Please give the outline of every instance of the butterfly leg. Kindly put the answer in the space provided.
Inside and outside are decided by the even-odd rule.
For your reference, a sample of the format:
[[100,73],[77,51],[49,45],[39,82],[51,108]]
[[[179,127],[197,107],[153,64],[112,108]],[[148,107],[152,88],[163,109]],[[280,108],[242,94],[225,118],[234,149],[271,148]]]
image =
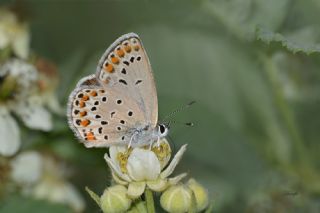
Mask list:
[[157,146],[160,147],[160,137],[158,136],[157,142]]
[[133,134],[130,139],[128,146],[128,150],[130,148],[134,137],[136,133],[133,133]]
[[151,151],[153,143],[152,141],[149,145],[149,151]]

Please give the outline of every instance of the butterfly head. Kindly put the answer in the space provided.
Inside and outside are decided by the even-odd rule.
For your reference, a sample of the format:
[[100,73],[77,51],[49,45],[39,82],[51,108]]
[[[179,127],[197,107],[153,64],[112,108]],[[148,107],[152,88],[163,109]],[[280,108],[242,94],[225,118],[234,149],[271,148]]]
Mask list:
[[169,130],[169,126],[168,126],[165,124],[158,124],[157,129],[158,135],[161,139],[162,138],[168,135]]

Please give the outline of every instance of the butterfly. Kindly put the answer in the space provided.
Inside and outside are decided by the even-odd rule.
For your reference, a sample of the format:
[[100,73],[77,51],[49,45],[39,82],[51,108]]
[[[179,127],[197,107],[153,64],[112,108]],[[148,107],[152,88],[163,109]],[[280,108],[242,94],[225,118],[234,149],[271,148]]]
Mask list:
[[83,78],[77,83],[76,87],[69,97],[67,114],[69,126],[80,140],[87,147],[107,147],[117,145],[126,145],[129,147],[137,147],[152,144],[164,137],[168,134],[168,127],[164,124],[158,124],[158,103],[155,83],[150,63],[147,55],[140,39],[138,35],[134,33],[128,33],[120,37],[108,48],[102,56],[97,66],[96,73]]

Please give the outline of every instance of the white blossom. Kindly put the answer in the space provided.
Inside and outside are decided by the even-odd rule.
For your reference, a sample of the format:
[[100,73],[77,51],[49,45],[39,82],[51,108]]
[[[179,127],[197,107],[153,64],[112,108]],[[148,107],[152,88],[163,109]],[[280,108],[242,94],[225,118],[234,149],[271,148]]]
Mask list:
[[0,9],[0,50],[7,48],[12,48],[14,54],[23,59],[27,58],[29,54],[29,50],[30,38],[29,29],[26,23],[22,23],[18,21],[18,19],[15,14],[9,11],[10,10]]
[[0,143],[0,155],[7,156],[11,156],[15,154],[18,150],[20,146],[21,142],[20,141],[20,132],[17,124],[15,120],[10,114],[9,110],[7,108],[0,105],[0,136],[1,134]]
[[144,191],[146,186],[155,191],[164,191],[169,185],[174,185],[187,175],[184,173],[173,178],[167,178],[171,175],[186,149],[186,145],[182,146],[169,164],[169,162],[171,155],[171,149],[168,141],[164,139],[160,141],[160,146],[154,144],[150,150],[148,147],[142,148],[129,148],[114,146],[110,147],[109,155],[105,153],[105,158],[112,171],[113,179],[119,184],[128,185],[128,195],[133,198],[139,197]]
[[[51,114],[46,107],[50,102],[57,102],[55,101],[50,101],[48,97],[54,98],[56,96],[52,95],[47,97],[48,93],[42,94],[38,86],[38,82],[40,81],[39,72],[35,66],[20,59],[10,59],[0,66],[0,76],[4,82],[0,90],[0,123],[2,136],[0,140],[0,154],[4,156],[11,156],[15,154],[21,145],[20,138],[19,128],[15,120],[10,113],[16,114],[28,128],[49,131],[52,129],[52,121]],[[5,84],[7,87],[3,88]]]
[[27,151],[20,154],[14,158],[11,162],[11,174],[12,180],[18,183],[19,184],[33,184],[37,182],[40,178],[42,174],[42,169],[43,163],[41,155],[38,152],[34,151]]

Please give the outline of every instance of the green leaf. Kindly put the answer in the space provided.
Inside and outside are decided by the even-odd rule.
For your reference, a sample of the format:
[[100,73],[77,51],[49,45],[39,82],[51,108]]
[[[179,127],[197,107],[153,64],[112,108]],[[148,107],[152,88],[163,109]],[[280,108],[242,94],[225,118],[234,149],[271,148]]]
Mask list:
[[230,31],[237,37],[250,40],[254,39],[254,33],[257,26],[261,26],[266,27],[270,29],[277,29],[282,23],[286,15],[288,7],[288,0],[267,0],[269,1],[261,0],[231,0],[227,1],[223,0],[209,0],[204,2],[203,8],[216,19],[217,19]]
[[269,44],[269,43],[273,42],[277,42],[279,43],[288,50],[294,53],[301,52],[305,52],[303,53],[310,54],[316,52],[320,53],[320,43],[317,42],[317,38],[319,37],[319,32],[317,32],[314,28],[310,27],[306,27],[295,32],[290,34],[287,36],[281,35],[283,34],[273,32],[265,28],[259,28],[261,27],[257,28],[256,35],[257,39]]

